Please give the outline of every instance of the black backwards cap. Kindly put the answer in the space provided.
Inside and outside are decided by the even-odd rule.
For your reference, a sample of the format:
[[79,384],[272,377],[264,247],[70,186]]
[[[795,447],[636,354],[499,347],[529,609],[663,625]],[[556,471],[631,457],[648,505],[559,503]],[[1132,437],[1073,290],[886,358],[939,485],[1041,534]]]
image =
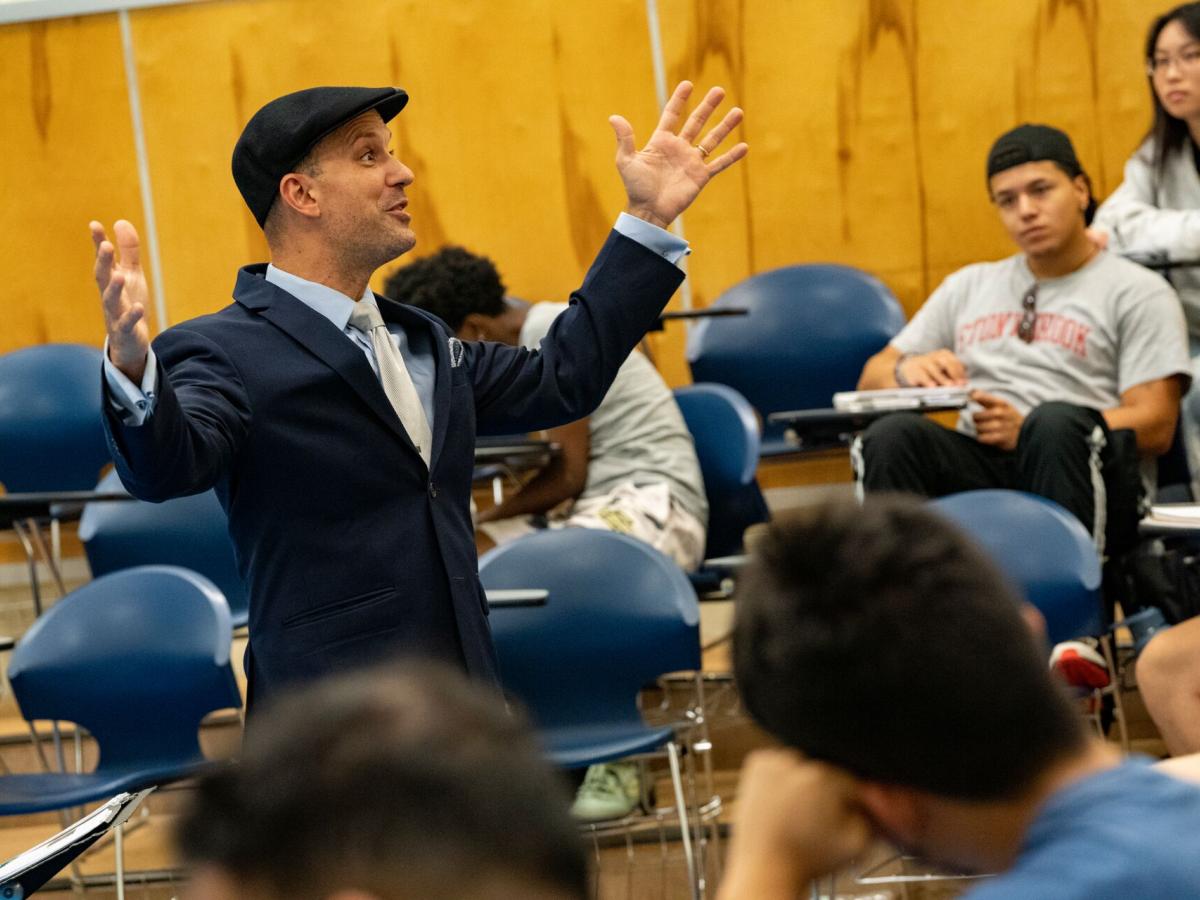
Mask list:
[[987,179],[1000,172],[1029,162],[1048,161],[1058,163],[1071,178],[1084,173],[1067,133],[1050,126],[1035,124],[1023,124],[1000,136],[993,145],[987,157]]
[[238,189],[259,225],[263,225],[277,196],[280,180],[302,160],[318,142],[346,122],[374,108],[386,123],[402,110],[408,101],[408,94],[399,88],[317,87],[288,94],[271,101],[256,112],[245,127],[234,148],[232,159],[232,173]]

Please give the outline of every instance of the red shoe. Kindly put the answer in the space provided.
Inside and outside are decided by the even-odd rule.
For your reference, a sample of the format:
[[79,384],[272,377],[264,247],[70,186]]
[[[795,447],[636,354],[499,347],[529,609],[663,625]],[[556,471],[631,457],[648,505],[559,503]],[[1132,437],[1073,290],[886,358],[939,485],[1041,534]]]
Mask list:
[[1108,686],[1111,678],[1103,656],[1093,647],[1081,641],[1067,641],[1054,646],[1050,659],[1050,668],[1060,676],[1067,684],[1077,687],[1097,690]]

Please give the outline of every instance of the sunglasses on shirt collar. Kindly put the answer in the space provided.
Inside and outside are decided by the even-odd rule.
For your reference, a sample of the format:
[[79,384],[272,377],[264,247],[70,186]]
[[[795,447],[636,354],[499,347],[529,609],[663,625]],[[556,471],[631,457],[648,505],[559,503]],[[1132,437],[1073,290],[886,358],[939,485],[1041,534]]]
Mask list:
[[1018,337],[1025,343],[1032,343],[1037,317],[1036,304],[1039,284],[1035,282],[1026,292],[1022,298],[1023,315],[1017,330]]

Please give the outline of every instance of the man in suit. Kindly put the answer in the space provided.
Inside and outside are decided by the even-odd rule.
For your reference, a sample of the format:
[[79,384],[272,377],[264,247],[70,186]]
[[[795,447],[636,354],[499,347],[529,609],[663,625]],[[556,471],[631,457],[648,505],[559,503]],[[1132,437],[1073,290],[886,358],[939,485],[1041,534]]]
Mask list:
[[611,117],[628,205],[561,320],[538,353],[490,343],[459,342],[436,318],[371,294],[369,277],[415,244],[405,197],[413,173],[390,153],[387,123],[408,102],[405,92],[390,88],[314,88],[277,98],[251,117],[233,152],[234,181],[266,235],[272,262],[240,270],[230,307],[176,326],[150,341],[144,315],[147,299],[133,226],[117,221],[114,231],[121,262],[99,222],[91,225],[106,325],[105,422],[114,459],[125,486],[142,499],[159,500],[214,488],[226,511],[238,562],[250,595],[249,703],[260,704],[284,684],[401,653],[455,661],[478,679],[495,680],[496,671],[468,512],[475,433],[531,431],[578,419],[597,406],[622,363],[683,279],[675,263],[687,247],[663,229],[692,202],[709,179],[745,155],[744,143],[718,156],[715,148],[742,119],[735,108],[702,137],[701,133],[724,93],[715,87],[685,120],[690,83],[676,89],[646,147],[636,151],[632,128],[621,116]]

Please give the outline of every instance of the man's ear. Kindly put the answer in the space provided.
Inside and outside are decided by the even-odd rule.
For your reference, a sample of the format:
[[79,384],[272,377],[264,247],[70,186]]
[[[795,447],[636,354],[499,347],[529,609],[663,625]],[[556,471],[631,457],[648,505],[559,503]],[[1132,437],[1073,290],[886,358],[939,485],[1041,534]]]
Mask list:
[[310,218],[317,218],[320,214],[319,202],[313,191],[314,183],[311,177],[303,174],[294,172],[284,175],[279,184],[279,202],[283,203],[301,215]]
[[864,780],[859,787],[858,800],[878,830],[895,843],[903,847],[917,847],[922,830],[922,817],[919,792],[911,788]]

